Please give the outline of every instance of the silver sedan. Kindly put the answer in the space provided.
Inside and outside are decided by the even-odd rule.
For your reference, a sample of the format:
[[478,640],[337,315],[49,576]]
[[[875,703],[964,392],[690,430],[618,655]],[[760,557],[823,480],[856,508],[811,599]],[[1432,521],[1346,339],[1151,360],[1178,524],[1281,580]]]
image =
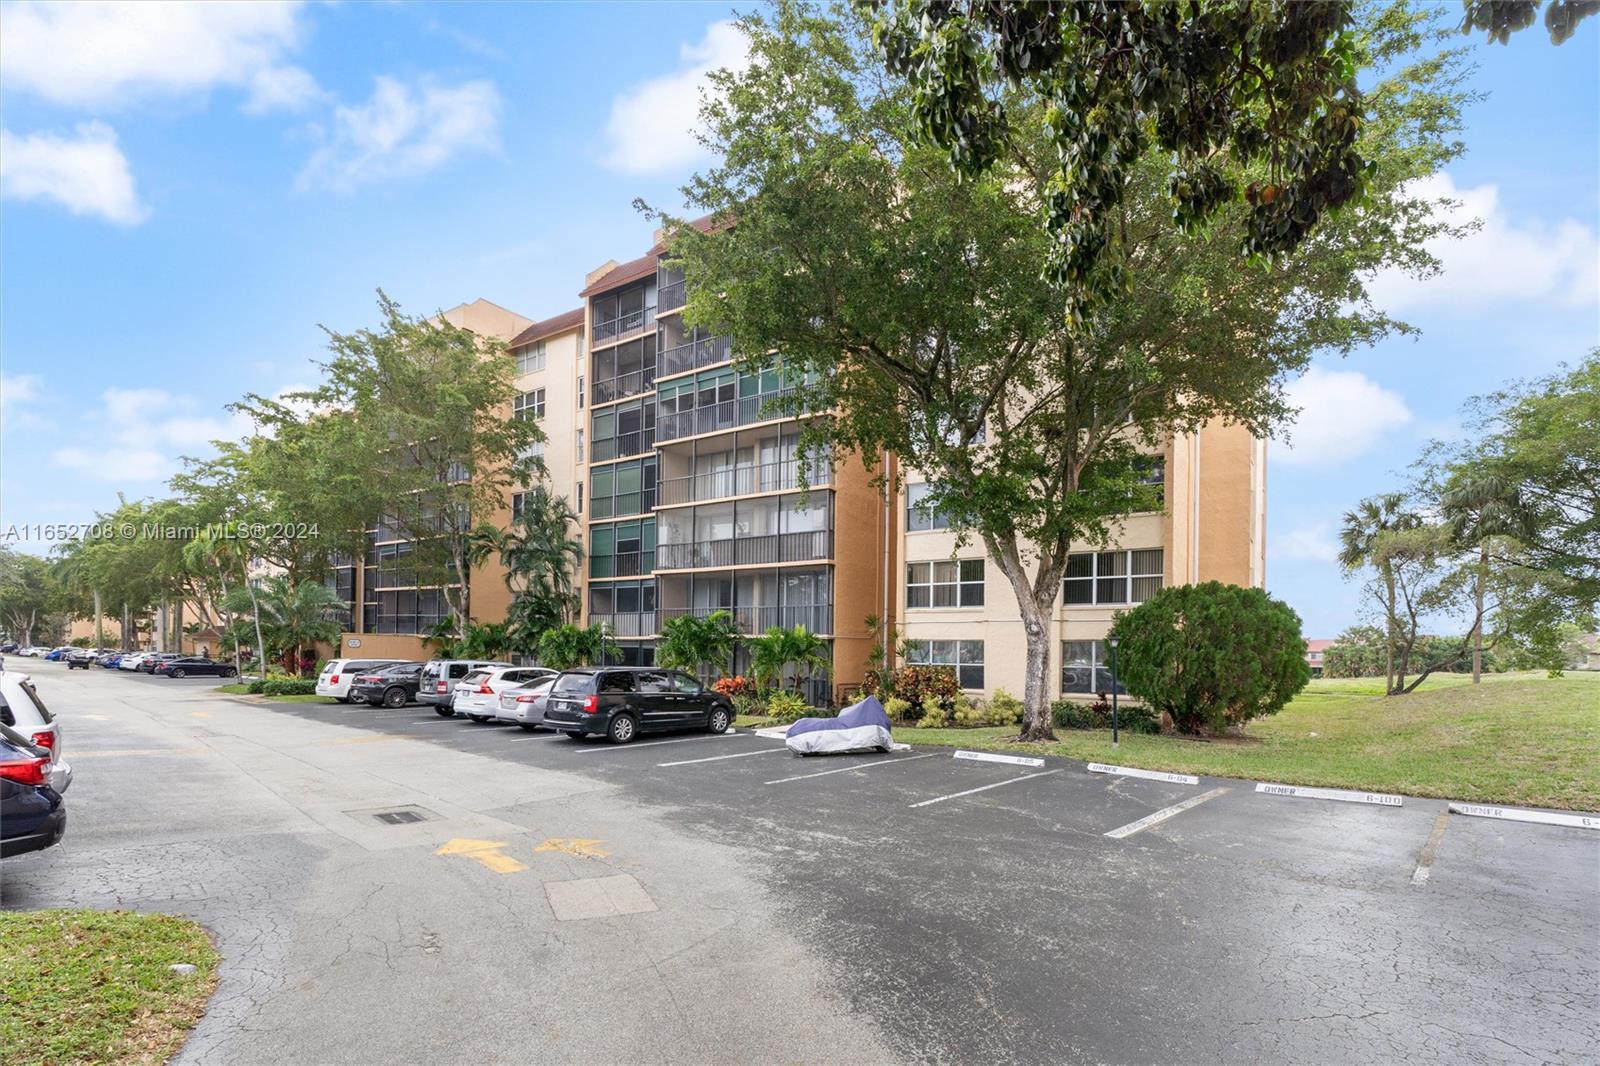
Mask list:
[[497,721],[514,722],[531,731],[543,724],[549,696],[555,680],[553,675],[530,684],[504,690],[499,697],[498,709],[494,716]]

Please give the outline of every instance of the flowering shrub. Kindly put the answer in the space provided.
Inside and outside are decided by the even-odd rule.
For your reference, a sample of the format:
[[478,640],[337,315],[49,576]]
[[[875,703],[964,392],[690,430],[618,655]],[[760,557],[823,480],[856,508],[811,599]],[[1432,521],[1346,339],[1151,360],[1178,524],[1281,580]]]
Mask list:
[[957,699],[960,695],[960,688],[954,668],[946,666],[907,666],[895,672],[890,681],[891,695],[904,700],[916,707],[925,708],[928,698],[933,697],[944,711],[953,711]]
[[754,681],[742,675],[719,678],[712,686],[715,691],[731,699],[735,697],[756,695],[757,689]]

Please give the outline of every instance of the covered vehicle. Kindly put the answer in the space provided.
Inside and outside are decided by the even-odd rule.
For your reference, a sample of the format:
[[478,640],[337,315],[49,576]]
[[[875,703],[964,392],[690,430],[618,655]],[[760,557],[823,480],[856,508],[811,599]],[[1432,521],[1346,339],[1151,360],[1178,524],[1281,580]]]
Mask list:
[[786,747],[799,755],[828,754],[868,750],[888,752],[892,745],[889,717],[876,697],[870,696],[842,710],[836,718],[812,717],[800,719],[790,726],[785,736]]

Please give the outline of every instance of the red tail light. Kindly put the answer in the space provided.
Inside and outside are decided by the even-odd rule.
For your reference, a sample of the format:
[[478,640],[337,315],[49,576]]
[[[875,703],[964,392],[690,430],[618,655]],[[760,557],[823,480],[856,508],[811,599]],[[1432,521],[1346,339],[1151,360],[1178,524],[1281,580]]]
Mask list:
[[436,693],[445,693],[447,690],[447,684],[444,680],[437,681]]
[[477,694],[493,695],[494,693],[487,681],[481,682],[477,690]]
[[536,695],[521,695],[516,697],[515,702],[520,703],[535,703],[540,698]]
[[35,746],[44,748],[53,751],[56,743],[56,736],[54,732],[40,732],[32,734],[31,741]]
[[48,784],[50,779],[50,759],[43,757],[31,760],[0,763],[0,777],[30,786],[42,786]]
[[594,694],[590,694],[585,697],[582,707],[583,713],[590,714],[597,713],[599,704],[598,696]]
[[329,684],[333,685],[337,685],[340,679],[340,675],[336,673],[330,676]]

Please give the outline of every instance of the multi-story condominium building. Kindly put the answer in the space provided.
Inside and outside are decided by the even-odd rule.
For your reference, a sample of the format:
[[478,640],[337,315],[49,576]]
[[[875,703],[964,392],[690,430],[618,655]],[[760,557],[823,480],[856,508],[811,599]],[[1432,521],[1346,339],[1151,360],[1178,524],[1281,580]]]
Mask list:
[[[1011,588],[975,541],[961,547],[940,516],[919,505],[926,491],[914,471],[889,496],[874,482],[879,471],[898,472],[893,456],[802,454],[801,431],[807,419],[778,414],[771,403],[794,387],[776,371],[735,364],[728,340],[683,324],[684,278],[664,256],[659,234],[651,251],[626,263],[608,262],[586,276],[581,307],[536,324],[483,300],[443,313],[454,324],[507,341],[518,361],[520,395],[506,417],[538,417],[548,438],[542,446],[552,491],[567,498],[579,515],[586,556],[579,579],[582,622],[609,625],[628,664],[651,664],[661,625],[674,618],[726,610],[745,635],[798,624],[828,639],[832,677],[816,679],[809,694],[817,703],[846,694],[863,680],[876,642],[894,630],[914,645],[907,662],[950,665],[973,694],[1023,688],[1024,638]],[[1109,692],[1111,682],[1102,639],[1116,611],[1144,600],[1165,585],[1210,580],[1256,586],[1264,582],[1265,444],[1239,427],[1215,425],[1171,441],[1150,467],[1163,488],[1164,510],[1127,517],[1113,545],[1073,552],[1052,619],[1053,691],[1068,696]],[[441,589],[418,588],[404,567],[405,544],[375,524],[366,558],[335,575],[358,620],[344,646],[368,654],[423,656],[423,637],[446,613]],[[471,573],[475,621],[503,619],[510,599],[497,559]],[[508,525],[518,496],[488,520]],[[749,664],[742,651],[727,668],[741,673]],[[891,623],[869,631],[869,615]]]

